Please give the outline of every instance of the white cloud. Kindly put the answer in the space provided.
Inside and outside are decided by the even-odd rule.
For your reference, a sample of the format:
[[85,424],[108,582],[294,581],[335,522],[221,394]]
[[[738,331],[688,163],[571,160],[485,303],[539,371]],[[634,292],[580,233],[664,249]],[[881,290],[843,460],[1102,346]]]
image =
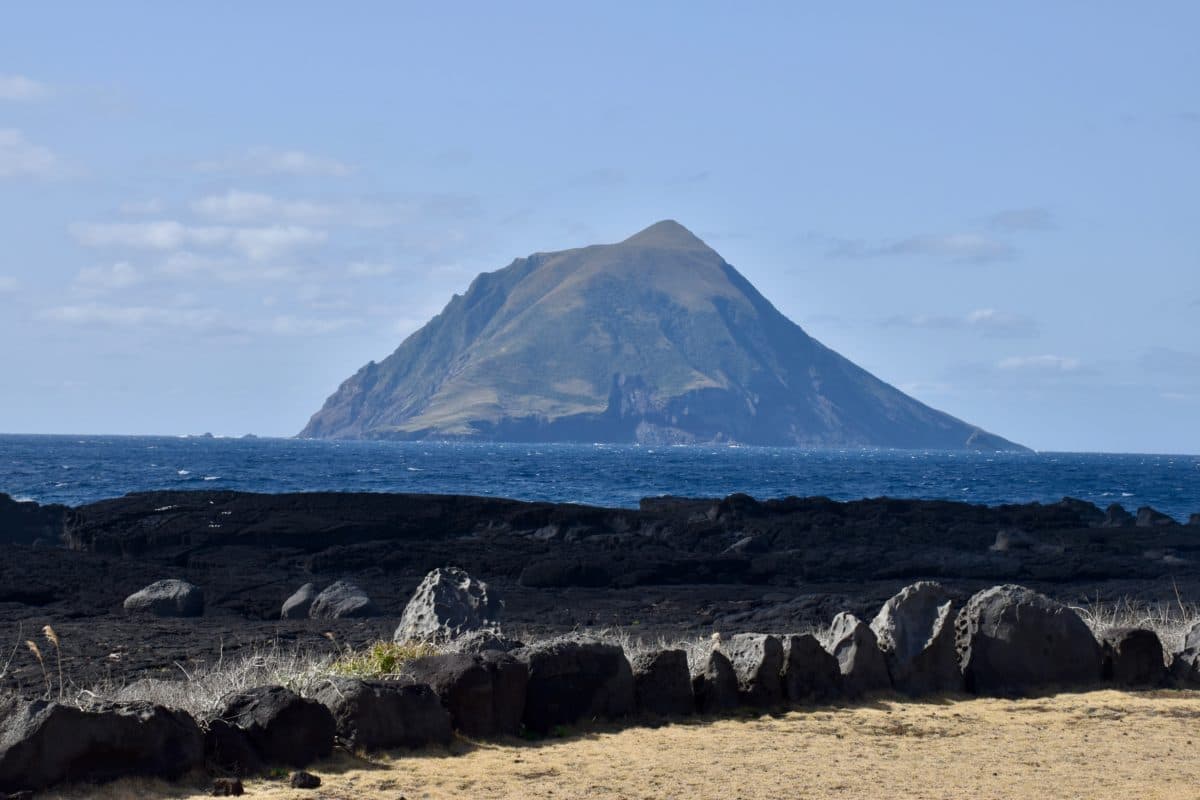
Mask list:
[[212,246],[227,240],[228,234],[227,229],[214,227],[207,228],[188,226],[176,221],[163,220],[131,223],[77,223],[70,226],[70,233],[80,244],[91,248],[122,247],[134,249],[173,250],[188,246]]
[[992,337],[1016,337],[1037,335],[1037,324],[1031,317],[993,309],[976,309],[961,317],[957,316],[929,314],[920,314],[909,316],[895,316],[884,321],[884,327],[906,327],[928,329],[957,330],[975,330]]
[[44,310],[38,317],[49,321],[83,327],[140,328],[149,327],[211,332],[235,332],[215,310],[199,308],[170,308],[140,305],[130,306],[94,304],[60,306]]
[[121,213],[129,215],[155,215],[163,212],[165,208],[163,201],[157,198],[151,198],[146,200],[132,201],[122,203],[119,208]]
[[954,233],[941,235],[922,235],[880,243],[871,243],[860,240],[839,240],[830,252],[831,256],[858,259],[904,256],[918,256],[935,257],[956,262],[983,263],[1010,259],[1016,255],[1015,249],[1007,243],[976,233]]
[[91,303],[53,307],[39,312],[38,317],[43,320],[75,327],[132,330],[182,331],[212,335],[263,335],[309,337],[326,335],[361,324],[358,320],[349,318],[312,318],[287,315],[280,315],[261,321],[236,320],[220,310],[201,307],[167,307],[144,305],[117,305]]
[[339,212],[334,206],[304,201],[285,201],[266,194],[235,190],[231,190],[223,194],[203,197],[192,204],[193,210],[199,215],[228,222],[251,222],[265,219],[307,223],[322,223],[331,221]]
[[196,163],[196,169],[203,172],[227,172],[256,175],[300,175],[338,177],[349,175],[353,171],[350,166],[338,160],[297,150],[283,150],[271,148],[254,148],[244,154],[221,159]]
[[49,94],[49,88],[44,84],[21,75],[6,75],[0,74],[0,100],[21,101],[41,99]]
[[253,263],[242,258],[229,255],[208,255],[182,250],[168,255],[157,270],[162,274],[178,278],[214,279],[229,283],[290,281],[298,277],[300,271],[290,265]]
[[0,178],[25,176],[38,177],[48,177],[59,173],[62,168],[60,161],[54,153],[46,147],[29,142],[20,131],[13,129],[0,129]]
[[17,279],[11,276],[0,275],[0,294],[15,292],[19,286]]
[[255,227],[205,226],[189,225],[172,220],[123,223],[75,223],[70,228],[70,233],[80,244],[92,248],[122,248],[144,250],[174,251],[198,248],[228,249],[252,260],[268,260],[300,247],[323,243],[328,238],[324,231],[296,225]]
[[396,270],[393,266],[388,264],[372,262],[357,262],[350,264],[347,268],[347,274],[352,277],[368,278],[371,277],[383,277],[391,274]]
[[267,260],[299,247],[320,244],[328,238],[325,232],[301,226],[290,225],[253,228],[238,228],[232,232],[232,244],[237,251],[254,260]]
[[236,268],[237,261],[227,256],[214,256],[204,255],[188,250],[179,250],[168,255],[159,267],[159,271],[165,274],[175,276],[186,276],[217,273],[229,269]]
[[1016,356],[1003,359],[996,365],[1003,370],[1013,370],[1051,372],[1071,372],[1078,371],[1081,366],[1080,359],[1047,354],[1034,356]]
[[268,326],[271,333],[284,336],[314,336],[332,333],[359,324],[357,320],[342,318],[338,319],[306,318],[289,315],[281,315],[273,318]]
[[287,199],[261,192],[232,189],[224,193],[205,196],[191,203],[193,211],[204,218],[227,223],[286,223],[312,225],[345,225],[367,228],[389,227],[427,217],[464,219],[478,214],[478,199],[469,195],[433,194],[381,201],[373,201],[354,198],[323,202],[301,199]]
[[991,335],[1006,336],[1035,335],[1037,330],[1037,324],[1033,319],[1027,316],[988,308],[974,310],[966,316],[966,324],[973,328],[982,330]]
[[76,283],[80,288],[94,290],[113,290],[127,288],[142,282],[142,275],[130,264],[126,262],[118,262],[108,266],[100,266],[85,268],[80,271],[76,279]]

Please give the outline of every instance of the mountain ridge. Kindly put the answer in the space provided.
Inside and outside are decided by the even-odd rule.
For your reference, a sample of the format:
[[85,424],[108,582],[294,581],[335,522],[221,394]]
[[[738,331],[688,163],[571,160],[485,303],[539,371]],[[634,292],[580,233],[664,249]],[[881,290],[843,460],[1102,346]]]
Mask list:
[[463,295],[454,295],[444,309],[382,361],[369,363],[340,385],[299,435],[308,438],[488,439],[493,440],[676,443],[723,442],[807,446],[869,446],[997,450],[1026,449],[912,399],[818,342],[782,314],[724,259],[680,223],[665,219],[617,243],[537,253],[475,278]]

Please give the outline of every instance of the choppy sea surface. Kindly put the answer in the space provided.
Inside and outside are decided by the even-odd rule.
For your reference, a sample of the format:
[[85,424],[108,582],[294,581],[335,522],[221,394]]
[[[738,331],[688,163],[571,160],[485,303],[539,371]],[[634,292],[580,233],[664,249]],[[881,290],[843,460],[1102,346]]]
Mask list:
[[975,503],[1054,502],[1067,495],[1105,506],[1116,501],[1131,510],[1147,504],[1182,521],[1200,510],[1200,456],[1048,453],[980,454],[942,451],[862,450],[810,450],[751,447],[654,447],[615,445],[357,442],[268,439],[0,435],[0,490],[20,499],[76,505],[137,491],[160,489],[230,489],[269,493],[315,490],[470,494],[612,506],[635,506],[642,497],[664,495],[719,497],[741,491],[759,498],[821,495],[840,500],[879,496],[960,500]]

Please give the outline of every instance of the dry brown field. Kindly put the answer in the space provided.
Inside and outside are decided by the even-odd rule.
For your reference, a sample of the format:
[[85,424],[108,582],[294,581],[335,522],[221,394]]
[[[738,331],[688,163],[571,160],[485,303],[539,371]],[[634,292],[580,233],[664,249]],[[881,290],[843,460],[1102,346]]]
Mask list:
[[[1173,798],[1200,798],[1200,692],[1167,691],[1140,693],[1100,691],[1020,700],[945,698],[920,703],[889,698],[857,705],[722,719],[681,721],[656,727],[587,726],[544,741],[456,742],[450,749],[393,753],[366,758],[342,754],[309,770],[321,776],[324,785],[316,791],[292,790],[283,781],[247,781],[248,797],[377,800],[461,798],[711,798],[722,800],[761,798],[919,798],[923,800],[1029,798]],[[43,798],[114,800],[205,797],[207,786],[198,779],[189,785],[128,780],[103,787],[81,787],[38,795]]]

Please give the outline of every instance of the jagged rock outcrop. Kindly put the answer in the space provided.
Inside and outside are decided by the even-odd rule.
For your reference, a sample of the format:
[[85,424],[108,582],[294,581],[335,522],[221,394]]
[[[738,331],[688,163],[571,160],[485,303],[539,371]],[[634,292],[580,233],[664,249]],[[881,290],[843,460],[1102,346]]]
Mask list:
[[956,609],[953,598],[940,584],[930,581],[922,581],[906,587],[884,603],[871,625],[885,658],[892,683],[897,690],[913,696],[958,691],[962,689],[962,676],[959,668],[954,626]]
[[1186,632],[1184,638],[1184,649],[1190,649],[1195,648],[1200,650],[1200,621],[1191,625]]
[[1105,509],[1105,517],[1100,526],[1110,528],[1133,527],[1137,519],[1118,503],[1112,503]]
[[1152,630],[1133,628],[1121,628],[1107,631],[1101,639],[1102,651],[1102,673],[1104,678],[1120,686],[1134,686],[1151,687],[1160,685],[1166,680],[1168,672],[1163,647],[1157,635]]
[[524,664],[510,654],[494,650],[486,650],[480,654],[460,653],[439,654],[415,659],[404,667],[405,674],[418,682],[430,686],[449,713],[453,727],[470,737],[485,737],[499,734],[516,735],[520,732],[528,684],[528,672]]
[[245,777],[261,773],[265,768],[261,757],[254,747],[246,731],[232,723],[221,719],[213,719],[208,722],[205,732],[204,747],[205,762],[217,769],[236,776]]
[[529,676],[523,721],[526,728],[537,733],[547,733],[556,726],[572,724],[582,719],[595,717],[613,719],[633,713],[635,706],[635,694],[632,670],[621,647],[568,636],[525,647],[513,654],[527,666]]
[[1135,525],[1140,528],[1162,526],[1173,526],[1179,524],[1173,518],[1148,506],[1138,508]]
[[1017,451],[1020,447],[916,401],[814,340],[770,304],[741,274],[683,226],[667,219],[617,244],[532,255],[496,272],[479,275],[463,296],[455,296],[443,311],[380,363],[371,362],[342,384],[299,435],[314,438],[452,438],[501,440],[671,443],[725,441],[772,445],[859,445]]
[[5,493],[0,492],[0,542],[15,544],[31,544],[39,543],[50,546],[59,546],[62,536],[66,507],[54,504],[43,505],[33,502],[20,502]]
[[145,703],[114,704],[87,711],[50,701],[40,700],[19,705],[0,716],[0,793],[38,790],[63,782],[98,782],[133,775],[176,779],[202,764],[205,741],[200,728],[187,713]]
[[722,650],[728,657],[734,668],[738,683],[739,700],[744,704],[762,708],[771,708],[781,705],[784,699],[784,690],[782,678],[785,662],[783,646],[776,636],[746,633],[734,635],[722,644]]
[[351,749],[378,750],[402,747],[416,748],[434,744],[448,744],[451,738],[450,717],[432,688],[422,683],[403,680],[363,680],[352,678],[335,678],[324,683],[313,696],[332,716],[338,740]]
[[714,649],[705,657],[697,662],[692,669],[692,686],[697,712],[704,714],[719,714],[739,706],[737,675],[729,659],[719,650]]
[[842,689],[850,698],[892,688],[885,657],[878,645],[877,637],[871,628],[849,612],[841,612],[833,618],[829,635],[829,651],[838,660]]
[[824,648],[814,634],[802,634],[784,637],[784,663],[782,680],[785,697],[792,702],[812,703],[829,700],[842,692],[842,676],[838,659]]
[[638,711],[663,716],[678,716],[691,714],[696,709],[687,657],[683,650],[671,649],[637,654],[630,660],[634,679],[636,706]]
[[1089,628],[1073,610],[1025,587],[1014,585],[1003,585],[984,590],[971,597],[956,618],[956,641],[966,690],[982,694],[998,694],[1036,690],[1043,687],[1075,687],[1098,682],[1101,677],[1101,648]]
[[261,762],[268,765],[279,764],[302,767],[329,755],[333,749],[336,729],[334,717],[326,707],[315,700],[303,698],[286,688],[277,686],[264,686],[236,693],[224,699],[216,718],[245,732],[248,742]]
[[395,642],[446,642],[471,631],[497,628],[503,606],[500,600],[489,591],[486,583],[474,579],[463,570],[455,567],[434,569],[424,578],[406,607],[394,635]]

